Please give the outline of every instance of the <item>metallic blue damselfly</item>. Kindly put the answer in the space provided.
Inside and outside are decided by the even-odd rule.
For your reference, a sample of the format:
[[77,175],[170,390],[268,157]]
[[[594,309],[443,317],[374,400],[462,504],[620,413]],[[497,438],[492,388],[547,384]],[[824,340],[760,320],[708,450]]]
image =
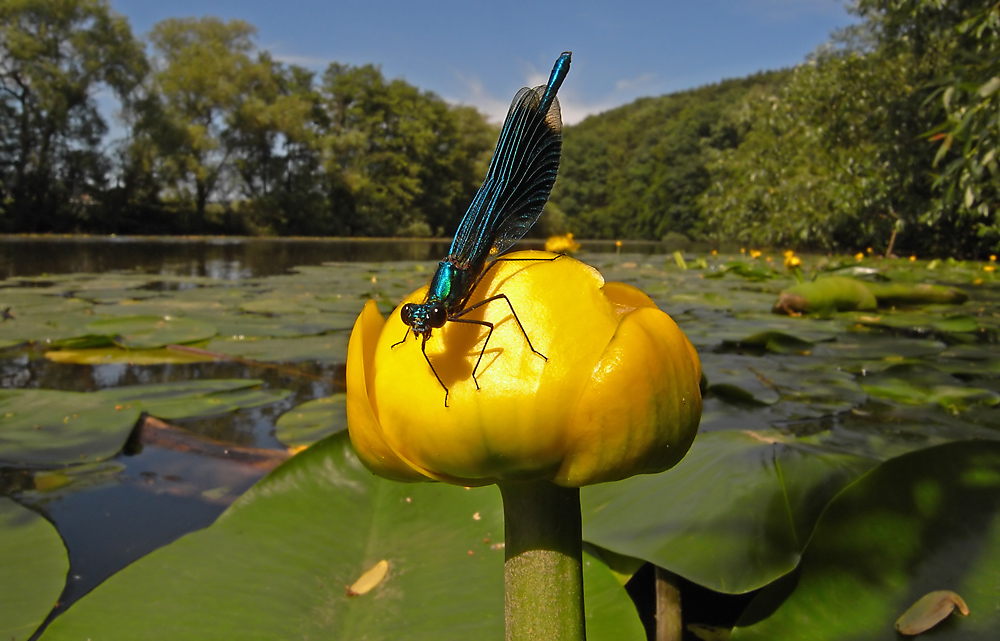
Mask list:
[[562,141],[562,118],[556,94],[570,68],[571,53],[565,51],[556,62],[546,85],[521,89],[512,101],[485,179],[461,221],[448,255],[441,261],[432,279],[424,303],[406,303],[401,310],[401,319],[409,327],[398,345],[405,341],[410,332],[422,339],[421,348],[426,361],[445,392],[445,404],[447,408],[449,390],[427,356],[426,343],[434,329],[443,327],[446,322],[470,323],[487,327],[488,331],[471,376],[479,390],[476,373],[494,328],[492,323],[465,317],[472,311],[491,302],[502,299],[506,302],[528,345],[543,361],[548,359],[533,347],[508,297],[501,293],[466,306],[477,286],[506,251],[523,236],[538,219],[555,182],[560,160]]

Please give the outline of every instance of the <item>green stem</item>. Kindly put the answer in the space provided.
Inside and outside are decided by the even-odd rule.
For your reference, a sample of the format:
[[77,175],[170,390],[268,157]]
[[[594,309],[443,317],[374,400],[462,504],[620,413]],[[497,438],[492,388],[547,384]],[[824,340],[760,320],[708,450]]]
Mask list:
[[579,489],[564,488],[546,481],[499,483],[504,508],[505,532],[506,641],[585,641],[585,627],[582,570],[582,527]]
[[677,586],[679,579],[676,575],[656,565],[655,571],[656,597],[656,641],[680,641],[683,633],[682,628],[681,595]]

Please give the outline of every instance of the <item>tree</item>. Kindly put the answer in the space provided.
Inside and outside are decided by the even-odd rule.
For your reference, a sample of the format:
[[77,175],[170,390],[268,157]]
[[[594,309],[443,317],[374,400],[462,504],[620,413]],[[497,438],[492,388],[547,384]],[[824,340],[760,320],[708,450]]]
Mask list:
[[631,104],[587,119],[578,125],[567,128],[564,143],[564,160],[551,200],[563,211],[574,233],[586,237],[660,239],[670,233],[697,236],[703,233],[702,211],[697,197],[709,186],[706,166],[711,150],[736,146],[735,131],[724,115],[733,104],[740,103],[747,92],[758,86],[771,86],[788,72],[771,72],[665,96],[641,99]]
[[99,148],[108,126],[98,111],[95,95],[103,86],[109,88],[124,104],[132,100],[132,91],[146,71],[146,60],[125,19],[113,13],[104,0],[3,0],[0,4],[0,193],[0,226],[21,232],[70,231],[84,224],[104,186],[109,164]]
[[148,93],[153,104],[147,106],[149,115],[144,122],[145,131],[155,147],[157,171],[170,196],[191,209],[199,221],[205,218],[207,203],[211,200],[227,200],[234,196],[233,185],[226,182],[234,171],[233,160],[235,135],[233,129],[236,119],[248,117],[247,111],[266,103],[259,98],[261,87],[270,84],[273,65],[267,55],[255,60],[254,28],[245,22],[234,20],[226,23],[214,17],[169,19],[155,25],[150,36],[155,54]]
[[483,177],[477,171],[491,148],[484,119],[465,108],[452,108],[432,93],[422,92],[401,80],[386,81],[378,68],[371,65],[356,67],[333,63],[324,74],[321,88],[322,104],[329,126],[323,145],[331,207],[343,233],[358,235],[428,234],[453,229]]
[[243,222],[258,230],[298,234],[331,233],[323,187],[320,148],[321,135],[326,125],[319,103],[319,95],[313,85],[313,73],[296,65],[286,68],[271,61],[267,53],[259,56],[260,63],[270,63],[270,72],[259,75],[254,89],[234,114],[229,140],[233,150],[234,164],[239,180],[237,189],[245,200],[239,201],[239,212],[252,219]]
[[729,115],[744,132],[739,146],[718,153],[710,166],[712,185],[702,198],[708,225],[715,237],[748,245],[810,247],[816,249],[845,249],[875,245],[885,247],[901,219],[923,199],[914,199],[914,190],[898,172],[894,156],[904,156],[910,149],[894,150],[895,136],[890,133],[896,113],[895,100],[907,92],[901,81],[899,63],[867,51],[846,49],[821,52],[810,62],[797,67],[788,82],[775,90],[753,92],[745,103]]
[[1000,219],[997,214],[1000,198],[1000,167],[997,160],[1000,135],[1000,5],[994,0],[856,0],[851,10],[865,19],[880,52],[908,59],[904,78],[911,90],[907,106],[911,117],[896,129],[900,138],[919,138],[926,143],[919,152],[899,160],[916,183],[926,184],[931,192],[930,203],[916,221],[924,234],[930,229],[943,246],[970,253],[1000,248]]

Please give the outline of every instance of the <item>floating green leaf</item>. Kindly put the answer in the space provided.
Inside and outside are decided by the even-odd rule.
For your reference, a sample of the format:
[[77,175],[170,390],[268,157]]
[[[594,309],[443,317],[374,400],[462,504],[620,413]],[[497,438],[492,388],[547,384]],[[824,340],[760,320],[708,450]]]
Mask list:
[[742,593],[762,587],[794,569],[814,524],[828,499],[877,462],[855,454],[823,449],[807,439],[794,439],[771,429],[751,432],[712,432],[699,435],[687,456],[674,468],[662,474],[637,476],[623,481],[588,487],[583,491],[585,540],[617,553],[647,560],[708,588],[726,593]]
[[312,361],[345,362],[349,337],[349,332],[337,332],[327,335],[306,337],[295,339],[290,338],[231,340],[214,340],[208,344],[207,350],[235,357],[274,362],[291,362]]
[[[503,524],[500,498],[495,488],[466,489],[440,484],[403,484],[377,479],[356,460],[345,433],[326,439],[287,462],[253,488],[208,529],[193,533],[122,570],[56,619],[41,638],[50,641],[85,638],[147,639],[212,638],[272,639],[308,638],[425,639],[503,639]],[[608,568],[591,556],[585,566],[589,639],[644,639],[634,608]],[[363,598],[350,598],[345,587],[383,558],[388,561],[389,574]]]
[[69,349],[52,350],[45,353],[46,359],[58,363],[88,365],[119,364],[142,365],[175,364],[209,362],[217,359],[209,354],[180,351],[168,348],[133,350],[116,347],[106,347],[104,348]]
[[250,389],[261,386],[264,381],[253,379],[203,379],[192,381],[181,381],[173,383],[122,387],[103,390],[97,393],[112,404],[131,404],[154,416],[166,420],[173,420],[217,415],[240,409],[246,409],[279,401],[287,397],[290,392],[283,390]]
[[98,394],[45,390],[27,389],[23,390],[0,390],[0,461],[16,466],[43,465],[63,465],[101,460],[111,457],[121,449],[139,416],[140,410],[134,407],[117,407]]
[[68,555],[60,537],[53,526],[41,516],[5,497],[0,497],[0,638],[13,641],[24,641],[30,638],[55,605],[64,587],[69,565]]
[[861,310],[874,310],[877,306],[876,298],[865,282],[841,276],[829,276],[796,285],[781,292],[779,299],[773,308],[775,312],[790,314],[829,314],[836,311]]
[[893,623],[918,597],[946,587],[962,595],[971,613],[969,617],[953,617],[933,630],[934,640],[993,639],[1000,624],[1000,592],[995,581],[1000,574],[1000,442],[979,441],[952,443],[906,455],[884,463],[837,496],[820,519],[794,581],[778,583],[759,594],[732,637],[733,641],[782,639],[788,641],[868,641],[897,639]]
[[159,348],[172,344],[192,343],[209,339],[216,335],[216,328],[207,323],[184,318],[149,316],[124,316],[92,322],[85,328],[89,334],[109,337],[118,345],[131,349],[146,349]]
[[275,436],[288,447],[309,445],[329,435],[346,429],[346,394],[337,394],[332,396],[312,400],[298,406],[281,415],[276,422]]

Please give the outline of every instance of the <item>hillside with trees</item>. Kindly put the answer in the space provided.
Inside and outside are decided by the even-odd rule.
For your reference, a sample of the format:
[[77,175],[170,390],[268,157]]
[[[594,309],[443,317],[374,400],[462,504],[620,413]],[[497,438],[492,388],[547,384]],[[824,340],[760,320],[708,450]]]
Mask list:
[[[332,63],[321,73],[279,62],[256,44],[254,26],[237,20],[174,18],[158,23],[142,42],[104,0],[0,0],[0,231],[172,234],[206,233],[276,235],[448,236],[483,177],[497,132],[475,108],[452,105],[401,80],[386,79],[377,66]],[[764,72],[666,96],[645,98],[564,128],[564,164],[537,234],[572,231],[580,238],[677,239],[853,252],[866,247],[925,255],[983,255],[1000,249],[1000,4],[978,0],[855,0],[849,9],[861,19],[794,69]],[[109,126],[94,97],[102,92],[118,98],[123,135],[108,143]]]
[[870,247],[931,255],[986,255],[1000,247],[1000,157],[1000,4],[995,2],[916,0],[857,0],[851,10],[863,20],[822,47],[805,63],[786,73],[765,74],[669,96],[647,99],[591,118],[566,132],[565,167],[553,197],[566,217],[566,224],[580,236],[659,239],[672,232],[715,243],[849,251]]

